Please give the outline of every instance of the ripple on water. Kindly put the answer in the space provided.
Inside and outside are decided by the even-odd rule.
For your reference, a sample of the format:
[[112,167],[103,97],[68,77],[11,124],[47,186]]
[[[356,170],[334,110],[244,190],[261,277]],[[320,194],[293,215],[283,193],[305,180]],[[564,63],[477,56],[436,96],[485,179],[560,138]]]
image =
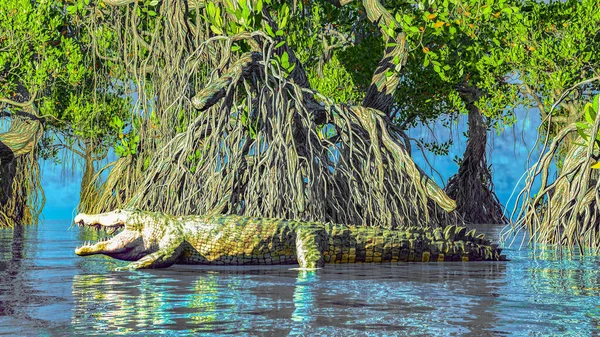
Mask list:
[[74,255],[73,248],[97,234],[67,230],[69,220],[16,230],[0,229],[0,335],[18,336],[109,335],[167,336],[190,335],[358,335],[387,336],[391,335],[444,336],[476,335],[480,336],[525,335],[588,336],[600,333],[600,259],[591,257],[566,261],[533,259],[531,250],[506,249],[510,263],[449,263],[328,266],[315,273],[298,272],[286,266],[225,268],[188,266],[176,266],[170,269],[138,272],[113,272],[114,268],[126,263],[99,256],[81,258]]

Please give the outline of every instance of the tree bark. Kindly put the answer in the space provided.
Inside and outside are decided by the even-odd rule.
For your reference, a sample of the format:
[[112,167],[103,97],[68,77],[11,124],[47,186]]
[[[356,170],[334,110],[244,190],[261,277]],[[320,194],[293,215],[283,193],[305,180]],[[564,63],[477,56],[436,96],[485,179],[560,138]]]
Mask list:
[[503,208],[493,190],[493,184],[489,166],[486,161],[487,129],[479,108],[474,104],[477,94],[474,88],[475,95],[460,93],[468,111],[468,141],[458,173],[451,178],[445,190],[449,197],[456,200],[457,211],[463,218],[465,222],[475,224],[505,224],[509,222],[503,213]]
[[96,146],[92,141],[85,143],[84,154],[83,158],[84,162],[82,179],[80,185],[80,197],[79,212],[88,212],[90,208],[90,203],[94,203],[97,198],[97,187],[94,178],[96,172],[94,167]]
[[1,188],[0,195],[0,226],[12,226],[19,223],[28,222],[36,222],[36,218],[31,211],[33,207],[30,196],[39,186],[35,186],[38,175],[38,169],[35,151],[36,146],[43,132],[43,128],[40,120],[24,120],[14,117],[8,132],[0,134],[0,184]]

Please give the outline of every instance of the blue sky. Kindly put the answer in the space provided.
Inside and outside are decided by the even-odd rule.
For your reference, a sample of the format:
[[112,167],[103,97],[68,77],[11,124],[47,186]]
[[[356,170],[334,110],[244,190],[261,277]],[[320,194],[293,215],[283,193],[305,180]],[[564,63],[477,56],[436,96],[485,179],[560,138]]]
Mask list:
[[[506,205],[515,186],[527,168],[526,163],[529,149],[534,145],[537,135],[535,127],[540,124],[539,113],[520,111],[517,118],[517,123],[500,135],[496,135],[495,131],[491,131],[488,138],[489,156],[488,164],[492,164],[494,182],[497,194],[501,202]],[[66,172],[61,166],[45,160],[42,164],[42,184],[47,198],[43,213],[44,219],[68,219],[74,217],[79,196],[81,173],[81,163],[76,163],[78,168],[73,172]],[[454,144],[449,155],[445,157],[428,156],[430,163],[435,166],[445,181],[458,171],[458,166],[452,159],[456,156],[461,157],[466,145],[466,140],[462,135],[466,129],[466,115],[452,131],[454,138]],[[427,138],[432,137],[430,131],[424,128],[410,130],[410,136],[414,138]],[[437,139],[444,140],[448,138],[448,128],[432,126]],[[413,155],[416,163],[430,173],[420,151],[415,147]],[[441,185],[440,179],[434,174],[434,179]],[[512,204],[508,204],[508,210],[512,210]],[[535,161],[537,154],[531,158]],[[461,135],[457,140],[457,135]]]
[[[540,117],[536,110],[519,110],[517,114],[517,123],[499,135],[494,131],[488,132],[488,165],[492,164],[492,174],[496,193],[499,199],[509,209],[509,215],[512,210],[516,196],[524,184],[524,173],[528,167],[527,160],[529,152],[534,146],[537,138],[537,132],[536,128],[540,123]],[[458,165],[452,160],[457,156],[461,159],[468,140],[462,135],[467,129],[466,121],[467,117],[465,114],[452,131],[454,138],[454,144],[451,148],[448,156],[440,156],[428,155],[429,161],[442,176],[444,183],[458,171]],[[431,173],[419,149],[413,149],[413,158],[417,164],[435,179],[438,184],[444,184],[437,175]],[[426,139],[431,138],[431,131],[423,127],[410,130],[410,136],[417,139],[422,137]],[[448,140],[448,128],[433,126],[436,138],[440,140]],[[539,158],[539,151],[533,151],[530,165]],[[514,197],[509,198],[517,185]]]

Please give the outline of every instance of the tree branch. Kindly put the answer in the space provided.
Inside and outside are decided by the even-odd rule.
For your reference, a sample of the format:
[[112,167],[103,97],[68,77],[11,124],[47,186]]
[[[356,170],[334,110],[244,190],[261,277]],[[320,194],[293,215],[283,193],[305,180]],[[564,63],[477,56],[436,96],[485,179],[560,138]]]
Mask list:
[[11,100],[7,98],[0,97],[0,103],[3,103],[23,108],[29,107],[33,105],[34,100],[35,100],[37,95],[37,91],[33,91],[35,92],[33,93],[28,101],[22,103]]
[[[532,97],[536,103],[541,115],[542,115],[542,119],[546,119],[547,115],[545,108],[540,98],[539,97],[528,84],[524,83],[520,86],[520,88],[522,93],[526,94]],[[522,90],[524,87],[525,91]]]
[[34,148],[43,133],[43,128],[41,122],[38,120],[14,120],[8,132],[0,134],[0,162],[4,162],[11,161],[17,157],[31,152]]
[[[388,115],[393,106],[396,91],[400,82],[400,70],[406,59],[407,54],[406,47],[406,41],[404,32],[399,32],[393,40],[389,37],[386,38],[386,47],[384,54],[375,71],[372,78],[371,84],[363,101],[362,106],[376,109],[381,111]],[[373,23],[378,25],[383,35],[388,36],[387,31],[383,28],[392,26],[397,30],[401,26],[378,0],[363,0],[368,19]]]
[[244,55],[229,68],[222,76],[208,84],[205,88],[196,94],[192,99],[192,105],[197,109],[201,111],[205,111],[215,104],[226,95],[227,89],[232,83],[237,83],[241,78],[245,78],[249,76],[262,58],[262,54],[257,52],[252,52]]

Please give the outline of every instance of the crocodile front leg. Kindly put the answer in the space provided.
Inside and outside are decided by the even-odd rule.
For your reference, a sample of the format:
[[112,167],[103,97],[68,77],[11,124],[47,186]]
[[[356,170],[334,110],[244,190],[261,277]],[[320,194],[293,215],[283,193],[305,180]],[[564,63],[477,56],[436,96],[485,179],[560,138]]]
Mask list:
[[296,255],[301,270],[312,270],[320,268],[324,266],[323,251],[327,244],[326,233],[323,229],[302,228],[297,230],[296,237]]
[[160,250],[145,256],[137,261],[131,263],[124,267],[120,267],[115,270],[121,271],[126,270],[140,269],[153,268],[165,268],[169,267],[174,264],[175,264],[183,250],[183,241],[177,241],[170,244],[160,249]]

